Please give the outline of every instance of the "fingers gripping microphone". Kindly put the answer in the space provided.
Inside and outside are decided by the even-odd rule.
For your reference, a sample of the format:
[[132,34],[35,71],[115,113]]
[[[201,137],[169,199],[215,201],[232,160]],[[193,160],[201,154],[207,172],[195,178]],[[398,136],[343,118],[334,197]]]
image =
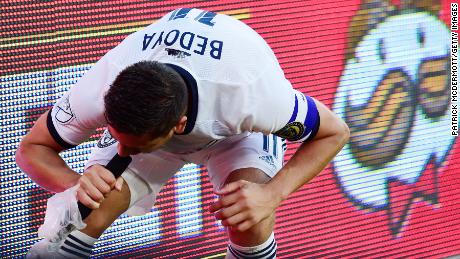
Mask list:
[[[124,172],[132,160],[133,159],[129,156],[125,157],[121,157],[117,153],[109,162],[105,167],[107,169],[117,178]],[[93,211],[80,202],[78,202],[78,206],[82,219],[84,219]]]
[[[48,248],[48,251],[57,251],[66,239],[69,234],[76,229],[83,229],[86,225],[82,220],[86,218],[93,211],[78,201],[76,195],[77,185],[63,192],[54,194],[48,201],[45,220],[44,224],[38,229],[39,236],[44,237],[50,241]],[[125,171],[131,161],[131,157],[120,157],[117,153],[105,167],[117,178]],[[64,205],[65,209],[62,208]]]

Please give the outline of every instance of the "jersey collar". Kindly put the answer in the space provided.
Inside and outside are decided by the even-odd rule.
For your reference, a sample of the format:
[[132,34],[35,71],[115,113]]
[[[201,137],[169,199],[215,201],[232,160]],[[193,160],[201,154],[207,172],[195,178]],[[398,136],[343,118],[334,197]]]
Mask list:
[[190,73],[181,67],[173,64],[165,64],[176,71],[182,77],[186,84],[190,95],[191,93],[191,104],[188,109],[186,116],[187,116],[187,121],[185,129],[183,133],[178,135],[183,135],[188,134],[192,131],[195,125],[196,120],[198,111],[198,92],[197,85],[196,81]]

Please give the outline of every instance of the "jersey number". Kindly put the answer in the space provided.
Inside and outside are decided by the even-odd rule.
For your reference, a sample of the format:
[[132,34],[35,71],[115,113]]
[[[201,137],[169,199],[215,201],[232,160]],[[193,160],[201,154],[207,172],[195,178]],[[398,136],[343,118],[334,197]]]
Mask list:
[[[217,14],[209,11],[203,11],[193,19],[203,24],[210,26],[214,26],[215,22],[213,20],[216,15]],[[188,14],[193,8],[181,8],[174,11],[169,19],[170,21],[173,20],[178,19],[185,18]]]

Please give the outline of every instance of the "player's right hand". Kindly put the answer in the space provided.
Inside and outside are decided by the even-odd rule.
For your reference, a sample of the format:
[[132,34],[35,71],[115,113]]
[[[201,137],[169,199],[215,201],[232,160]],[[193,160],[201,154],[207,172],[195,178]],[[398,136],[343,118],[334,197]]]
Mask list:
[[114,188],[120,192],[123,184],[123,178],[121,177],[115,179],[114,175],[108,170],[104,167],[100,165],[94,165],[89,167],[79,179],[78,183],[80,186],[77,192],[77,197],[80,202],[89,208],[94,209],[99,208],[100,204],[108,195]]

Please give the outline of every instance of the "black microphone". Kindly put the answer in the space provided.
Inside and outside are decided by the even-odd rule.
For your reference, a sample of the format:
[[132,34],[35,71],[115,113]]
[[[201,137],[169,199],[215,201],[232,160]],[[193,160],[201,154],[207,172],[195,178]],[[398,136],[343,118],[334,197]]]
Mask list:
[[[117,178],[124,172],[132,160],[133,159],[129,156],[125,157],[121,157],[117,153],[109,162],[105,167],[107,169]],[[87,207],[79,201],[78,202],[78,207],[83,221],[92,211],[93,210]]]

